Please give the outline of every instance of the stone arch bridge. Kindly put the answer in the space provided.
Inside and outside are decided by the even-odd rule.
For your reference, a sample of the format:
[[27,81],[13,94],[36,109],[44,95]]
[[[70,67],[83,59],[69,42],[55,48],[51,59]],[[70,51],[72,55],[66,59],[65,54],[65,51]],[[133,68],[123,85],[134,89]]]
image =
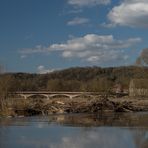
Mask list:
[[68,98],[72,99],[76,97],[82,96],[86,96],[90,97],[95,96],[100,96],[100,93],[96,92],[56,92],[40,91],[22,91],[20,92],[15,92],[9,93],[14,96],[15,96],[15,95],[23,97],[25,99],[32,98],[30,97],[37,96],[41,96],[46,98],[49,99],[53,97],[60,96],[68,97]]

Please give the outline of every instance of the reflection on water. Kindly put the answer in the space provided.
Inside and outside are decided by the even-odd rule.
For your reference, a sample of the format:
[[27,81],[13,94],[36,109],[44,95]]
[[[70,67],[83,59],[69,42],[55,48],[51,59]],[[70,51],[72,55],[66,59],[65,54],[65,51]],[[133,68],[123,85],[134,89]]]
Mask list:
[[60,115],[45,117],[30,117],[24,118],[4,119],[0,118],[0,148],[148,148],[148,113],[137,113],[115,114],[111,114],[105,113],[107,114],[90,115],[86,114],[78,115]]

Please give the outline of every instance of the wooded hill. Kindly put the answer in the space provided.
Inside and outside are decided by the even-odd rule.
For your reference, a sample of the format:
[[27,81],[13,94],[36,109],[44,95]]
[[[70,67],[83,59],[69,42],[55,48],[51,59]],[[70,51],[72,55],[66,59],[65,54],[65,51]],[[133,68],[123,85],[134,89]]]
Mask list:
[[129,66],[127,67],[113,67],[109,68],[91,67],[78,67],[61,70],[46,74],[40,74],[18,73],[12,73],[2,74],[0,75],[0,79],[9,79],[9,91],[33,91],[37,90],[60,91],[99,91],[103,92],[112,90],[116,84],[120,84],[122,85],[124,89],[128,89],[130,80],[136,78],[148,79],[148,67],[141,67]]

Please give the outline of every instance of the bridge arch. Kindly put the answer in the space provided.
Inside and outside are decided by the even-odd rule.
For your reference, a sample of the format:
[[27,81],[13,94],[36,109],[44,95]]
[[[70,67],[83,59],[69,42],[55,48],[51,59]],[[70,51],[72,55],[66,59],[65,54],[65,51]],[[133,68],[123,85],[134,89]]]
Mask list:
[[27,95],[27,99],[38,98],[40,97],[43,98],[49,99],[49,95],[43,94],[29,94],[31,95]]
[[73,98],[80,98],[78,97],[87,98],[93,98],[95,96],[88,94],[77,94],[79,95],[74,95]]
[[[24,99],[32,99],[33,97],[36,97],[37,98],[37,97],[46,98],[49,99],[49,95],[46,95],[46,94],[16,94],[17,96],[23,97]],[[31,98],[32,97],[32,98]]]
[[53,94],[49,95],[50,98],[59,97],[57,96],[62,97],[72,98],[72,95],[66,94]]

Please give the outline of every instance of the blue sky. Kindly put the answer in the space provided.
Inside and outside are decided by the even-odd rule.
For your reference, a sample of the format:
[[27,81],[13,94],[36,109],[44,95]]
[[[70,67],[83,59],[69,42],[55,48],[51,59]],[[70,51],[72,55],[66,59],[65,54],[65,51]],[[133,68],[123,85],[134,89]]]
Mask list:
[[38,72],[42,73],[65,68],[79,66],[97,66],[106,67],[110,66],[133,65],[141,50],[148,47],[147,43],[148,33],[148,0],[0,0],[0,63],[6,67],[7,71],[18,72]]

